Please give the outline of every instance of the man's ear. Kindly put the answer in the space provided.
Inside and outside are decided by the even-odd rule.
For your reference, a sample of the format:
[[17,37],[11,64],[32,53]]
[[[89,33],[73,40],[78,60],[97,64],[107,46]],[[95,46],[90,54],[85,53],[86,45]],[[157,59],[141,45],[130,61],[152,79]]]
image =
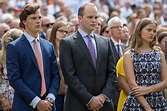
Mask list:
[[82,16],[78,16],[78,19],[79,23],[82,23]]
[[26,20],[24,20],[21,22],[25,25],[26,24]]

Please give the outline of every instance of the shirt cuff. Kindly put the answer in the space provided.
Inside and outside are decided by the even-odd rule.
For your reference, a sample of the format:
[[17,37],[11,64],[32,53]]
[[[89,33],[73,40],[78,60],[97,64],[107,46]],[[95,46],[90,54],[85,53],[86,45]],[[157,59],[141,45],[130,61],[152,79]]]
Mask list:
[[106,95],[102,94],[106,99],[105,101],[108,102],[110,102],[110,100]]
[[91,101],[92,101],[93,97],[92,97],[86,105],[87,107]]
[[37,103],[41,100],[37,95],[31,102],[32,103],[28,104],[34,108],[36,108]]
[[46,98],[51,98],[55,101],[56,98],[55,97],[52,93],[49,93]]

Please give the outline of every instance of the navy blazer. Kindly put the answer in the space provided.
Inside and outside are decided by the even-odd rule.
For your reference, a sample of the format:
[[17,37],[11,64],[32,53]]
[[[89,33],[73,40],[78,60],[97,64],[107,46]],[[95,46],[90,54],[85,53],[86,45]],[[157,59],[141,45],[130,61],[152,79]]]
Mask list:
[[[37,109],[35,109],[29,105],[33,99],[37,96],[40,97],[41,85],[41,77],[35,55],[31,46],[29,42],[23,34],[21,37],[10,43],[7,47],[7,60],[6,64],[7,66],[8,78],[11,86],[15,89],[12,111],[34,111]],[[59,75],[56,58],[53,46],[51,43],[41,38],[40,37],[40,42],[41,50],[43,58],[44,73],[46,85],[46,91],[47,89],[46,95],[51,92],[56,98],[57,92],[58,94],[60,76]]]
[[111,52],[108,39],[99,35],[95,35],[95,38],[97,50],[97,60],[96,69],[94,66],[88,49],[82,37],[79,32],[77,32],[72,35],[61,40],[60,43],[60,63],[64,77],[65,80],[68,86],[67,94],[65,104],[65,111],[88,111],[86,104],[90,101],[93,96],[98,96],[96,95],[102,94],[106,95],[107,98],[111,100],[111,101],[105,102],[103,107],[100,111],[113,111],[112,101],[111,99],[112,93],[114,89],[115,79],[116,79],[114,62],[113,61],[113,56]]

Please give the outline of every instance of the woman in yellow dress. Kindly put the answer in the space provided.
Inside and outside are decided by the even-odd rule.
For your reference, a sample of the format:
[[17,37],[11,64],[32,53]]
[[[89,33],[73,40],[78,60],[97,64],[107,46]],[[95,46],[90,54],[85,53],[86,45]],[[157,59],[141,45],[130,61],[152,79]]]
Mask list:
[[120,93],[120,94],[117,107],[117,111],[122,111],[123,106],[128,94],[130,91],[130,89],[126,80],[126,78],[123,65],[123,56],[122,56],[117,63],[116,68],[116,72],[117,74],[119,87],[121,88]]

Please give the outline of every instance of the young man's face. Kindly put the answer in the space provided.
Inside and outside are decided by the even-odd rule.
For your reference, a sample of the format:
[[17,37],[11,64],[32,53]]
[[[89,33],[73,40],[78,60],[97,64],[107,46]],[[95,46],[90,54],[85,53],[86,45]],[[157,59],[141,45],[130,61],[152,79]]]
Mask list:
[[24,22],[26,32],[31,33],[29,34],[34,34],[38,33],[41,29],[41,17],[40,10],[37,10],[35,14],[32,14],[28,16],[26,20],[23,21],[23,24]]
[[80,26],[80,28],[86,32],[86,33],[90,33],[91,32],[95,29],[98,16],[98,14],[97,10],[95,6],[91,7],[93,6],[86,6],[84,10],[84,14],[83,17],[79,16],[79,20],[81,28]]

